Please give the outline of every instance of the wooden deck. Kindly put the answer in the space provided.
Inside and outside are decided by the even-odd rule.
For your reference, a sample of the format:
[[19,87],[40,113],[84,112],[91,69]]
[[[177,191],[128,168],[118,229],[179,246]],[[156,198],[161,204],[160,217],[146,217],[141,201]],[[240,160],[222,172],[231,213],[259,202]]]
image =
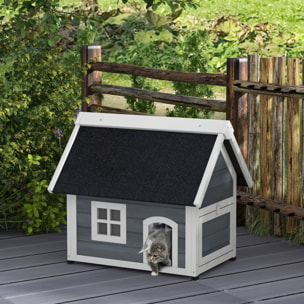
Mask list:
[[173,304],[182,303],[193,304],[197,303],[201,304],[216,303],[225,304],[260,303],[291,304],[295,303],[304,304],[304,246],[296,246],[283,239],[278,238],[260,237],[249,235],[243,227],[239,227],[237,241],[237,260],[227,262],[201,275],[198,281],[193,281],[189,278],[185,277],[161,274],[157,277],[153,277],[147,272],[77,263],[71,264],[66,264],[66,233],[60,233],[43,234],[27,237],[17,232],[0,232],[0,304],[36,304],[59,303],[92,304],[131,304],[158,303]]

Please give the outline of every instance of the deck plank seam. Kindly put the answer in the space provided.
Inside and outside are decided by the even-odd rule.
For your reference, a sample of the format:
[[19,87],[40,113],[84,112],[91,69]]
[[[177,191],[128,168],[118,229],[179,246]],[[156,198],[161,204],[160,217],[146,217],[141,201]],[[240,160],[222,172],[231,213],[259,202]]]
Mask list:
[[[46,252],[33,253],[24,255],[13,256],[2,258],[0,258],[0,261],[9,260],[17,258],[21,258],[34,256],[46,254],[61,252],[66,252],[66,249],[62,250],[58,250]],[[1,252],[0,250],[0,254],[1,256]]]
[[84,273],[92,272],[97,271],[104,270],[104,268],[100,269],[98,269],[86,270],[74,272],[54,275],[38,277],[38,278],[27,279],[18,281],[4,283],[0,283],[0,287],[1,286],[16,284],[22,283],[26,282],[37,281],[44,279],[47,279],[59,277],[62,277],[70,275],[74,275]]
[[[302,292],[297,292],[284,295],[278,296],[276,296],[268,298],[259,299],[259,302],[272,300],[277,299],[282,299],[287,298],[293,296],[299,295],[303,295],[304,297],[304,291]],[[248,304],[253,303],[258,303],[255,301],[250,301],[252,302],[248,302]]]
[[201,278],[199,278],[200,281],[207,280],[215,278],[228,276],[231,275],[235,275],[244,273],[257,271],[262,270],[275,268],[279,267],[292,265],[302,263],[304,262],[304,258],[303,256],[303,261],[299,261],[288,263],[282,263],[274,265],[269,266],[265,266],[258,268],[250,269],[242,270],[244,271],[230,272],[222,274],[213,275]]
[[169,283],[165,283],[167,284],[161,283],[158,285],[153,286],[149,287],[145,287],[137,288],[130,290],[115,292],[107,294],[100,295],[91,297],[88,297],[81,299],[66,301],[55,303],[58,304],[66,304],[80,301],[84,301],[93,299],[97,299],[105,297],[131,293],[138,291],[147,290],[161,287],[165,286],[169,286],[183,284],[186,282],[190,282],[191,280],[191,278],[184,278],[186,279],[180,282]]

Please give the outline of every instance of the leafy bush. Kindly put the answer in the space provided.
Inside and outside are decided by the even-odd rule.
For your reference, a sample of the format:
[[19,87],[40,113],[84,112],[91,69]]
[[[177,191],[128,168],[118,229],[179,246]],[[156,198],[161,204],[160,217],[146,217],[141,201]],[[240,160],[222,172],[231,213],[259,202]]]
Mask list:
[[[1,131],[0,146],[0,170],[1,174],[0,187],[0,223],[2,228],[7,228],[12,225],[16,225],[28,234],[41,231],[58,230],[59,225],[65,222],[65,212],[63,195],[50,195],[47,191],[47,187],[66,142],[72,129],[75,118],[74,110],[80,105],[80,78],[79,67],[73,58],[74,66],[70,61],[74,54],[62,56],[61,49],[48,47],[38,39],[27,42],[23,42],[12,36],[11,43],[1,48],[0,67],[0,127]],[[64,137],[56,137],[55,130],[60,128]],[[69,65],[64,64],[69,61]]]

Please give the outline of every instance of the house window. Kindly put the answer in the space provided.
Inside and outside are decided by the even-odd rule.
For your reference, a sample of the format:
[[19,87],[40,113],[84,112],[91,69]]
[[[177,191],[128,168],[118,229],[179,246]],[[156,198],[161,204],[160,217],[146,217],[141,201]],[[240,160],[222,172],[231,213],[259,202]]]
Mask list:
[[119,243],[126,244],[126,205],[122,204],[92,201],[91,206],[91,219],[92,235],[91,233],[92,240],[99,241],[115,243]]

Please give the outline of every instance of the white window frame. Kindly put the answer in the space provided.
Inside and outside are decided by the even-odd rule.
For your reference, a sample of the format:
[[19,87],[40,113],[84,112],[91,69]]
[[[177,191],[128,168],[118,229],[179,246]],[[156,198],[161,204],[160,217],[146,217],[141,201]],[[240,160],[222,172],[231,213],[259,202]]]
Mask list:
[[[98,241],[114,243],[126,244],[126,205],[124,204],[111,203],[107,202],[91,201],[91,237],[93,241]],[[120,236],[115,236],[110,234],[110,224],[120,224]],[[120,211],[120,221],[115,221],[110,219],[110,210]],[[107,235],[98,233],[98,223],[107,223]],[[107,209],[107,219],[98,219],[98,209]]]

